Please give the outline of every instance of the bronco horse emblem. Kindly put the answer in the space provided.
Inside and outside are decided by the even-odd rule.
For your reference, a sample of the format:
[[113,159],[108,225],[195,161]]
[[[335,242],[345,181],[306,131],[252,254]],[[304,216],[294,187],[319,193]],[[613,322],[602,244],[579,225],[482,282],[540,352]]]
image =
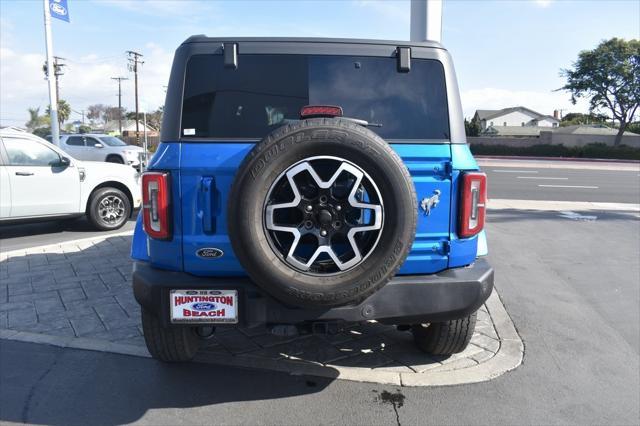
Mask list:
[[434,190],[433,195],[428,198],[423,198],[420,204],[420,206],[426,216],[429,216],[431,212],[431,209],[436,207],[440,200],[440,196],[441,192],[440,190]]

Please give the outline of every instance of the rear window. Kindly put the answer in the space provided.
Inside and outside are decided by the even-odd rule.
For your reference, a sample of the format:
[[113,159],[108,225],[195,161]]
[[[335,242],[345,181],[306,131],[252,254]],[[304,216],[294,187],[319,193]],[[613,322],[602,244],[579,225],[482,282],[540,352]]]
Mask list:
[[187,68],[184,91],[182,119],[182,136],[201,138],[260,138],[290,120],[299,120],[299,110],[306,105],[337,105],[343,108],[344,116],[364,120],[381,126],[370,128],[385,139],[449,139],[449,126],[444,71],[440,61],[412,59],[410,73],[398,73],[395,58],[339,56],[273,55],[240,55],[238,69],[224,68],[222,55],[197,55],[190,58]]

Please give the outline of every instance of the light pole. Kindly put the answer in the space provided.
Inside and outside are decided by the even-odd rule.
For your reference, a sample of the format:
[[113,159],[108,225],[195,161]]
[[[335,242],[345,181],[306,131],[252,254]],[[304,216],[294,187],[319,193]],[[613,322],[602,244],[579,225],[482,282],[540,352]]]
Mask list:
[[443,7],[442,0],[411,0],[410,25],[410,40],[419,42],[424,41],[430,41],[441,42],[442,34],[442,9]]
[[52,138],[52,142],[54,145],[59,146],[59,131],[57,98],[55,84],[55,67],[54,62],[52,41],[51,24],[51,16],[49,10],[49,0],[43,0],[44,12],[44,20],[46,44],[47,66],[47,76],[49,93],[50,107],[50,114]]

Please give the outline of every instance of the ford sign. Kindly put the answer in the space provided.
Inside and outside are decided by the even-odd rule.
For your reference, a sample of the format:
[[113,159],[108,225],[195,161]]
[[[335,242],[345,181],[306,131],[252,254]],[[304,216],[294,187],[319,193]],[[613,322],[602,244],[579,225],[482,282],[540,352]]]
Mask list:
[[69,15],[67,3],[67,0],[49,0],[49,4],[50,16],[64,21],[69,22]]
[[201,258],[212,259],[216,259],[221,257],[225,254],[224,253],[223,251],[217,248],[202,248],[196,251],[196,255]]
[[199,311],[208,311],[213,310],[216,308],[215,304],[211,303],[202,302],[200,303],[195,303],[191,305],[192,309]]

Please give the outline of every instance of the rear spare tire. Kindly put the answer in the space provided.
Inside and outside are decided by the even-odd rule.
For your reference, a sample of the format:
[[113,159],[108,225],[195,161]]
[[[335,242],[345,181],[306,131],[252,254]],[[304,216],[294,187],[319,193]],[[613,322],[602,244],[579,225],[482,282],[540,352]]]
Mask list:
[[343,119],[310,119],[287,125],[274,131],[255,146],[240,166],[230,193],[228,205],[228,230],[235,254],[253,281],[267,292],[287,304],[305,307],[341,305],[360,302],[380,288],[394,276],[406,258],[414,240],[417,216],[417,203],[414,186],[407,169],[400,158],[385,141],[368,129]]

